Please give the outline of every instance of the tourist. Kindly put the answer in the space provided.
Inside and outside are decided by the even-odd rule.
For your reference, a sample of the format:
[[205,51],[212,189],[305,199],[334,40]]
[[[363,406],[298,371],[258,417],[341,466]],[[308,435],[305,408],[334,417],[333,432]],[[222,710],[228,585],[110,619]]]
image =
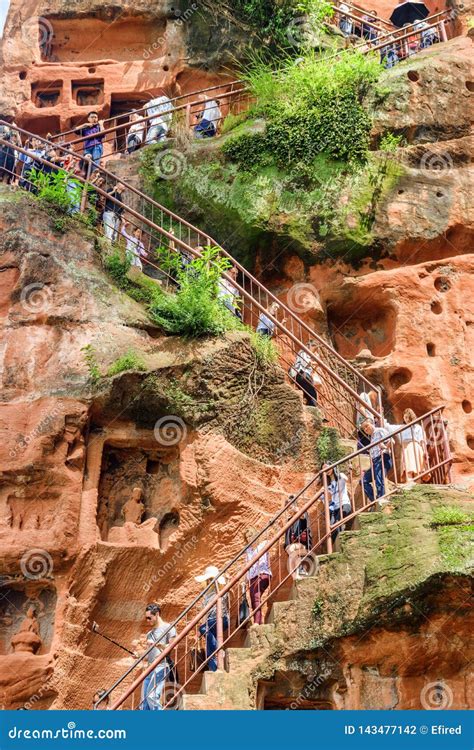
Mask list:
[[422,21],[414,24],[414,31],[421,32],[420,49],[427,48],[440,41],[438,33],[436,27],[430,27],[426,21]]
[[130,116],[130,122],[132,123],[129,128],[126,141],[126,153],[129,154],[141,147],[145,134],[145,127],[146,123],[142,121],[142,116],[137,112],[133,112]]
[[[262,611],[260,606],[263,593],[267,590],[271,582],[272,573],[270,563],[269,552],[261,553],[268,540],[263,539],[253,546],[246,549],[247,563],[257,558],[252,566],[247,573],[252,611],[254,611],[254,624],[262,625]],[[256,536],[257,532],[255,528],[249,526],[244,535],[245,541],[249,545]]]
[[[316,386],[322,383],[321,379],[315,370],[316,365],[311,356],[303,349],[298,352],[294,365],[289,371],[289,375],[303,391],[303,396],[306,404],[313,407],[317,406],[318,396]],[[307,342],[307,348],[311,350],[315,343],[312,339]]]
[[345,14],[351,13],[349,8],[346,4],[342,3],[339,6],[339,28],[345,36],[350,36],[353,32],[353,22],[351,18]]
[[[260,312],[256,332],[264,336],[274,337],[276,333],[276,324],[268,317],[266,313]],[[271,303],[267,310],[268,314],[276,318],[280,309],[280,306],[276,301]],[[286,320],[285,317],[280,323],[285,324]]]
[[370,442],[369,446],[383,438],[387,438],[386,441],[369,448],[369,454],[371,458],[371,467],[364,472],[362,480],[363,489],[366,496],[370,502],[374,502],[373,482],[375,482],[376,492],[376,498],[382,497],[385,493],[385,477],[392,467],[393,463],[389,448],[392,441],[389,437],[391,430],[396,429],[396,426],[386,424],[382,427],[376,427],[373,422],[369,420],[365,420],[361,426],[362,430],[370,437]]
[[148,254],[145,249],[142,239],[142,230],[138,227],[129,222],[122,227],[121,235],[126,239],[126,257],[131,262],[131,266],[139,268],[142,272],[143,268],[141,258],[147,258]]
[[107,189],[108,197],[105,199],[103,217],[102,218],[105,236],[111,243],[115,242],[119,234],[124,207],[114,201],[122,201],[124,186],[120,184],[116,185]]
[[30,192],[35,193],[37,192],[36,186],[32,184],[29,178],[33,170],[40,171],[41,169],[41,162],[37,160],[44,157],[44,147],[40,139],[32,137],[28,149],[27,147],[28,154],[24,160],[22,172],[22,177],[20,181],[20,187]]
[[[75,132],[84,139],[83,152],[84,157],[90,156],[90,174],[100,166],[100,161],[103,154],[103,143],[104,136],[101,134],[103,130],[102,122],[99,120],[97,112],[93,111],[87,115],[87,124],[75,128]],[[84,161],[83,166],[84,176],[88,177],[88,161]]]
[[[327,463],[321,468],[326,471],[327,487],[330,498],[329,504],[330,518],[330,525],[331,527],[352,513],[351,501],[348,492],[347,485],[348,479],[346,474],[337,467],[332,467]],[[344,531],[346,525],[342,525],[334,529],[331,533],[332,542],[334,543],[340,531]]]
[[[93,710],[110,710],[110,697],[105,689],[101,688],[101,689],[97,690],[93,698]],[[97,706],[97,702],[99,705]]]
[[14,178],[15,158],[15,148],[14,150],[15,137],[13,131],[5,128],[0,137],[6,142],[0,145],[0,182],[4,182],[9,185]]
[[162,141],[166,138],[171,124],[172,118],[173,106],[171,100],[166,96],[162,95],[151,100],[144,108],[146,118],[152,118],[148,120],[148,130],[145,141],[148,145]]
[[223,278],[219,281],[218,292],[218,297],[229,311],[238,318],[241,318],[241,314],[239,309],[240,299],[239,291],[231,281],[236,281],[238,271],[235,265],[226,272],[231,279]]
[[[206,638],[206,657],[209,671],[217,671],[217,604],[215,603],[206,614],[206,623],[200,625],[199,630],[200,634]],[[214,580],[214,585],[205,591],[202,600],[202,606],[203,608],[213,600],[218,592],[220,585],[225,585],[226,579],[224,575],[219,576],[219,571],[217,567],[213,566],[208,566],[203,574],[195,577],[196,581],[203,584],[205,590],[210,582]],[[227,630],[229,623],[229,606],[228,593],[222,597],[222,623],[223,631]]]
[[194,128],[195,137],[200,139],[212,137],[216,135],[220,121],[222,118],[222,114],[220,109],[218,100],[210,100],[205,103],[204,107],[197,115],[198,122]]
[[371,24],[375,24],[377,21],[377,12],[373,10],[366,14],[362,18],[365,23],[362,24],[362,36],[369,42],[375,41],[378,36],[377,29]]
[[[370,443],[370,437],[361,429],[361,425],[367,420],[369,420],[375,424],[375,418],[371,410],[364,407],[358,402],[356,405],[357,448],[357,450],[367,447]],[[378,410],[378,393],[374,390],[367,392],[364,391],[359,394],[362,401],[368,406]]]
[[[298,580],[302,577],[308,574],[307,567],[304,561],[312,547],[312,536],[308,513],[304,512],[286,531],[284,544],[286,553],[288,554],[288,567],[289,571],[292,575],[293,579]],[[288,512],[288,521],[297,513],[297,505],[294,501],[295,495],[290,495],[287,502]]]
[[[146,635],[147,646],[155,645],[148,653],[145,658],[148,665],[154,662],[159,656],[162,651],[176,636],[176,629],[162,619],[161,614],[161,606],[154,602],[147,605],[145,611],[145,619],[152,628]],[[144,679],[142,691],[142,700],[140,704],[140,710],[162,710],[161,697],[165,683],[173,668],[171,657],[167,657],[159,663],[151,673]]]
[[387,36],[387,46],[382,47],[380,51],[380,61],[382,65],[386,68],[390,68],[395,66],[400,60],[398,53],[396,49],[395,40],[393,35]]
[[[402,453],[404,469],[404,477],[406,482],[411,482],[424,471],[426,464],[426,439],[423,428],[421,424],[417,424],[408,428],[401,433]],[[406,409],[403,414],[403,423],[408,424],[416,420],[416,413],[411,409]]]

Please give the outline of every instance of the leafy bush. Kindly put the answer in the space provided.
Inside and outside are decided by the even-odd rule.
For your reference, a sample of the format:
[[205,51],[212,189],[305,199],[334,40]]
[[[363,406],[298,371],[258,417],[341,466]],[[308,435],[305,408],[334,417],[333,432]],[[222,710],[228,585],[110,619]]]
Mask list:
[[76,179],[70,175],[65,171],[60,169],[50,173],[45,173],[34,168],[29,174],[29,179],[36,188],[36,194],[38,199],[54,207],[64,213],[68,213],[75,206],[80,205],[82,194],[82,184]]
[[224,305],[218,295],[220,276],[232,266],[227,259],[220,256],[218,248],[207,247],[202,253],[201,257],[195,258],[186,266],[182,266],[178,255],[164,250],[159,263],[176,277],[179,287],[175,294],[168,294],[154,300],[150,306],[150,314],[154,321],[170,334],[197,337],[210,335],[215,336],[221,335],[227,331],[238,328],[239,321]]
[[131,260],[127,254],[122,255],[116,247],[110,254],[106,255],[104,261],[104,265],[108,273],[120,288],[125,289],[128,287],[129,282],[127,278],[127,274],[131,266]]
[[266,43],[268,52],[280,51],[300,45],[304,40],[304,33],[301,39],[297,27],[292,35],[291,32],[299,18],[304,17],[306,24],[310,25],[310,31],[316,31],[325,19],[329,18],[333,13],[331,4],[325,0],[300,0],[296,4],[291,0],[232,0],[230,6],[237,16],[256,29],[262,39]]
[[381,69],[377,58],[348,50],[335,59],[331,56],[319,56],[309,53],[296,64],[290,59],[276,72],[268,65],[258,62],[244,75],[256,99],[255,111],[267,119],[266,133],[246,134],[230,139],[222,148],[228,158],[244,166],[250,163],[264,164],[273,159],[280,166],[302,161],[310,161],[322,153],[347,162],[365,161],[368,150],[371,119],[362,102],[371,85],[377,80]]
[[147,369],[146,365],[142,358],[132,348],[123,355],[114,361],[109,367],[106,374],[110,377],[127,370],[144,371]]

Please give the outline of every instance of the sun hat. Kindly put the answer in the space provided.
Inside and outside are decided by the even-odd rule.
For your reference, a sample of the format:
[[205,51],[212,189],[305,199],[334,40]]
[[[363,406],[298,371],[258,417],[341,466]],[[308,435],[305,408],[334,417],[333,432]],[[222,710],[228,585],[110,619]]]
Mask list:
[[196,581],[201,583],[207,581],[217,578],[217,583],[221,584],[221,585],[226,583],[226,579],[224,575],[219,576],[219,571],[217,567],[211,565],[206,568],[203,574],[195,577]]

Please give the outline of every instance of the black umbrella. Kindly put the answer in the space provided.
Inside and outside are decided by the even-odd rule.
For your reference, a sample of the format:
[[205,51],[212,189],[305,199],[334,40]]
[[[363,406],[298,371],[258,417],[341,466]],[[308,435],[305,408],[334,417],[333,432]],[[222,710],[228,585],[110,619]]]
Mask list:
[[429,16],[429,10],[423,2],[418,2],[411,0],[406,0],[406,1],[398,5],[392,13],[389,20],[396,26],[400,28],[408,23],[411,24],[419,20],[422,20]]

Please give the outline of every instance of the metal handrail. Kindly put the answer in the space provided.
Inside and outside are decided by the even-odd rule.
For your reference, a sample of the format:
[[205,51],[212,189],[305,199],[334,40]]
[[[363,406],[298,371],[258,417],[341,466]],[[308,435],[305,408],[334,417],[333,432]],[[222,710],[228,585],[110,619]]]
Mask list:
[[[141,684],[146,677],[164,660],[193,629],[211,609],[215,607],[247,573],[259,559],[277,544],[289,528],[319,501],[323,492],[325,497],[325,508],[328,504],[327,474],[334,473],[334,469],[345,464],[351,465],[354,460],[366,455],[367,451],[384,445],[406,430],[412,430],[417,425],[423,425],[430,419],[433,426],[433,416],[438,414],[443,432],[441,443],[446,454],[440,459],[437,450],[435,462],[419,472],[419,478],[434,472],[452,461],[442,416],[444,406],[435,408],[412,421],[389,431],[389,435],[372,442],[370,446],[357,450],[335,462],[326,469],[322,469],[298,494],[292,501],[276,514],[256,536],[234,556],[218,575],[168,627],[162,635],[162,640],[184,620],[193,607],[201,601],[216,584],[217,579],[223,575],[267,532],[274,527],[291,505],[295,506],[299,498],[323,479],[323,488],[303,504],[287,521],[264,545],[257,556],[251,558],[243,566],[199,611],[177,636],[123,693],[112,705],[111,709],[118,709]],[[331,535],[337,529],[397,490],[399,484],[395,474],[396,488],[389,490],[375,500],[364,502],[362,506],[333,524],[328,523],[325,533],[308,552],[308,556],[324,544],[329,543],[328,553],[332,552]],[[98,705],[114,691],[153,650],[152,644],[109,689],[97,704]],[[272,597],[291,576],[293,571],[289,571],[287,575],[272,592]],[[233,632],[233,636],[251,616],[252,612]],[[219,645],[219,650],[230,640],[230,636]],[[181,690],[191,681],[191,676],[185,684],[180,686]],[[372,459],[369,453],[372,468]]]
[[[148,205],[156,208],[170,219],[186,227],[209,245],[218,247],[220,251],[241,274],[244,284],[239,284],[230,278],[228,274],[224,275],[250,304],[270,318],[281,335],[293,342],[298,351],[304,351],[316,364],[320,371],[324,372],[329,381],[341,387],[360,408],[371,413],[377,419],[382,419],[382,413],[379,390],[350,364],[320,336],[315,332],[284,303],[269,291],[208,234],[202,232],[188,222],[167,209],[133,186],[117,177],[106,169],[100,166],[100,173],[110,178],[116,184],[121,184],[124,188],[137,196]],[[311,339],[317,343],[323,352],[332,358],[353,377],[355,377],[365,391],[375,391],[379,397],[378,410],[367,404],[356,390],[316,353],[311,350],[299,336],[269,312],[260,301],[262,293],[268,300],[267,306],[272,302],[277,302],[284,314],[301,333],[304,331],[308,341]],[[200,254],[191,245],[152,221],[139,212],[118,201],[111,199],[138,219],[187,252],[195,256]],[[52,144],[45,139],[37,137],[17,126],[8,126],[29,137],[34,137],[46,144],[69,155],[77,162],[81,161],[80,156],[57,144]],[[245,287],[245,281],[249,282],[250,294]],[[105,193],[94,186],[94,190],[101,194]],[[259,296],[251,293],[254,286]]]

